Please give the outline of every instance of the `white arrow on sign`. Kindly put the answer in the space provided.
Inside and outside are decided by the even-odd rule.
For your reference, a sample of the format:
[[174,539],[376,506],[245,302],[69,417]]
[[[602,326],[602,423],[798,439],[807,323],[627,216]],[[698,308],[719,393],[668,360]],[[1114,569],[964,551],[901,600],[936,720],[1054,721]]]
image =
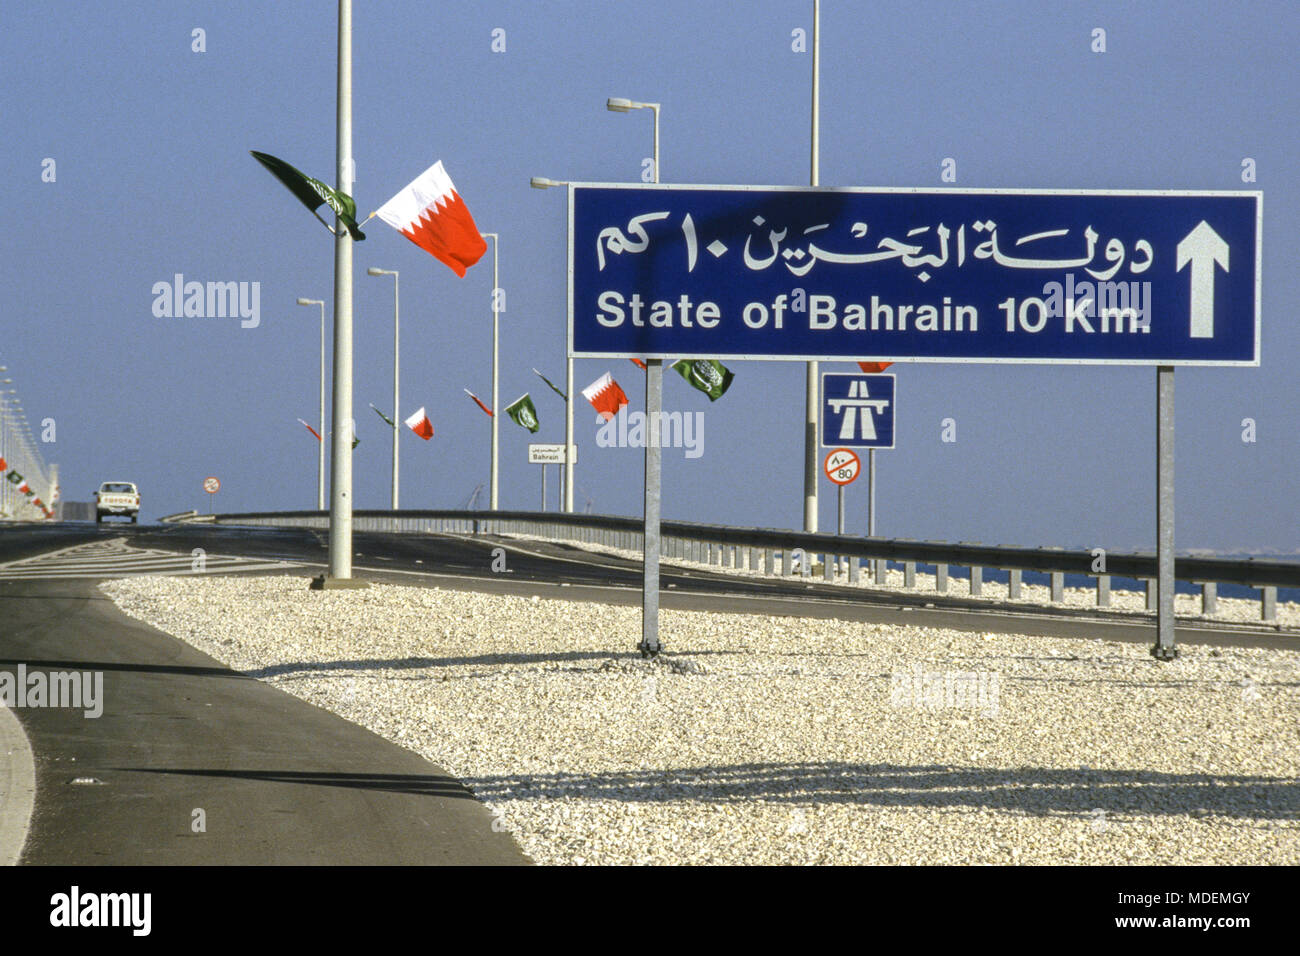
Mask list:
[[1218,264],[1225,272],[1229,272],[1229,246],[1203,219],[1177,246],[1177,271],[1182,271],[1185,265],[1191,262],[1190,336],[1194,338],[1212,338],[1214,322],[1214,289],[1215,275],[1214,264]]

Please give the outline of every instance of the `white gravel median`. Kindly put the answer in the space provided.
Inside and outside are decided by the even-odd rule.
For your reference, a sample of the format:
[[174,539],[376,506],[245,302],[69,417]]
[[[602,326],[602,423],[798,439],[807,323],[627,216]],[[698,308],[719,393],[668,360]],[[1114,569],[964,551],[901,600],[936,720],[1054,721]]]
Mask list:
[[1185,646],[1179,661],[1159,665],[1143,645],[999,635],[797,618],[663,611],[662,628],[669,654],[652,664],[631,653],[639,634],[639,608],[384,585],[358,591],[311,592],[302,578],[278,577],[124,578],[100,586],[123,610],[248,673],[407,746],[467,781],[536,862],[553,864],[692,863],[875,863],[1298,864],[1300,859],[1300,652]]

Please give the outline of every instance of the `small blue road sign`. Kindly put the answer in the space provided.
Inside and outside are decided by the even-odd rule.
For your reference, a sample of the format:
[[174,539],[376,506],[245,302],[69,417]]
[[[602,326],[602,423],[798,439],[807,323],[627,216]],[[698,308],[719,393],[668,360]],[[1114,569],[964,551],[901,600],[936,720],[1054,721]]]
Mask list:
[[823,447],[890,448],[895,447],[895,375],[889,374],[822,373],[822,443]]

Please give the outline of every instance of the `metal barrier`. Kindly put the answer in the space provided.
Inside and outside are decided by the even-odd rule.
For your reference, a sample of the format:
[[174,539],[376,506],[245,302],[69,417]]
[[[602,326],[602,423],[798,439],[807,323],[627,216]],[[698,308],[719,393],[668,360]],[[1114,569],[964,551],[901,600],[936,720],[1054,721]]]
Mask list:
[[[947,592],[950,566],[970,568],[970,595],[981,595],[985,567],[1009,571],[1009,598],[1019,598],[1024,570],[1049,574],[1052,602],[1063,602],[1065,573],[1087,575],[1096,581],[1096,606],[1109,607],[1111,576],[1144,580],[1147,588],[1147,611],[1155,611],[1155,553],[1104,553],[1105,574],[1092,570],[1098,555],[1087,551],[877,538],[758,528],[741,528],[674,521],[661,522],[663,556],[771,574],[811,576],[818,555],[827,581],[833,579],[835,567],[847,562],[850,582],[858,580],[862,559],[877,580],[883,580],[887,561],[903,565],[904,587],[914,588],[917,565],[935,566],[937,592]],[[643,524],[639,518],[553,512],[425,510],[398,511],[364,510],[352,513],[355,531],[410,533],[521,534],[635,550],[641,550]],[[1217,607],[1217,584],[1226,583],[1260,589],[1261,621],[1276,622],[1277,587],[1300,588],[1300,562],[1182,556],[1175,560],[1175,578],[1202,586],[1202,612],[1212,615]],[[220,524],[328,529],[328,512],[288,511],[226,514],[200,517]],[[171,516],[171,520],[194,521],[195,517]]]

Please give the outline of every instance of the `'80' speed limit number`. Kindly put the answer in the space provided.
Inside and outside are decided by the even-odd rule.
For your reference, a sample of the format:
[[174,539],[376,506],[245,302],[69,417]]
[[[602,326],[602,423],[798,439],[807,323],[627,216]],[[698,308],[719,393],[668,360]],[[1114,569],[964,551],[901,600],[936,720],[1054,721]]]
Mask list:
[[838,485],[846,485],[854,481],[859,475],[861,468],[861,460],[853,450],[846,448],[838,448],[830,452],[827,456],[824,463],[824,471],[830,480]]

